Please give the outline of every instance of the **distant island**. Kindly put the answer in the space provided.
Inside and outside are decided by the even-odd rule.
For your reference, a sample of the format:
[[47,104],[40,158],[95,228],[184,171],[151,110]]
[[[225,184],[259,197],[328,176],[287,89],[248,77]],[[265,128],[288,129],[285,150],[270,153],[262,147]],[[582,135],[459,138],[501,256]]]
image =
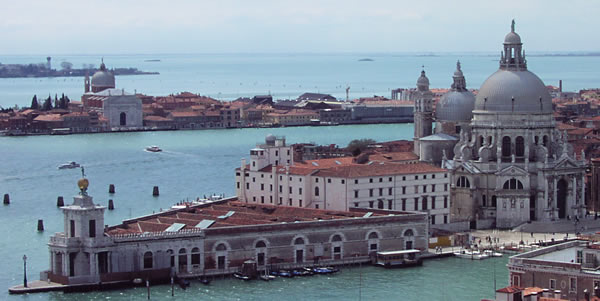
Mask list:
[[362,58],[364,59],[360,59],[357,61],[364,62],[369,62],[374,61],[373,59],[369,58]]
[[[17,64],[4,64],[0,63],[0,78],[14,78],[37,77],[82,77],[87,74],[91,76],[98,70],[93,64],[84,64],[82,69],[76,69],[72,68],[72,63],[64,61],[60,64],[63,69],[59,70],[51,68],[51,58],[47,57],[47,63]],[[136,68],[116,68],[112,70],[114,75],[149,75],[160,74],[157,72],[147,72],[139,70]]]
[[144,62],[159,62],[162,60],[158,59],[146,59],[148,60],[144,60]]

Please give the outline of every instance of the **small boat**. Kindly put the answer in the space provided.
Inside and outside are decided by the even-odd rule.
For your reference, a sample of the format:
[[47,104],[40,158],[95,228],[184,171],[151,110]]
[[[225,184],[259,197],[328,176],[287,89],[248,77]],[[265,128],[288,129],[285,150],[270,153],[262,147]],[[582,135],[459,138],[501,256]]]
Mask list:
[[497,252],[492,251],[494,250],[485,250],[483,253],[488,256],[491,257],[502,257],[503,255],[504,254]]
[[186,288],[190,286],[190,281],[188,279],[180,278],[178,280],[178,284],[182,289],[186,290]]
[[294,277],[293,273],[289,271],[285,270],[281,270],[278,272],[278,276],[283,277],[290,278]]
[[455,256],[461,258],[467,259],[478,260],[485,259],[489,257],[488,255],[480,253],[479,251],[472,251],[460,250],[462,251],[454,252],[454,254]]
[[157,146],[153,145],[155,146],[149,146],[145,148],[146,151],[153,152],[160,152],[163,150]]
[[209,285],[211,281],[209,278],[205,277],[201,277],[199,280],[202,284],[207,285]]
[[335,273],[339,271],[339,269],[331,267],[317,267],[313,269],[313,273],[316,274],[330,274]]
[[376,264],[383,267],[388,268],[396,268],[418,266],[422,265],[422,260],[420,256],[421,253],[420,250],[412,249],[407,250],[391,251],[381,252],[377,252],[376,257]]
[[77,163],[73,161],[67,163],[59,165],[58,168],[59,169],[71,169],[80,167],[80,164]]
[[268,281],[276,279],[276,276],[270,275],[260,275],[259,278],[264,281]]
[[235,272],[234,274],[233,272],[233,276],[238,279],[242,280],[247,281],[251,279],[250,277],[238,272]]

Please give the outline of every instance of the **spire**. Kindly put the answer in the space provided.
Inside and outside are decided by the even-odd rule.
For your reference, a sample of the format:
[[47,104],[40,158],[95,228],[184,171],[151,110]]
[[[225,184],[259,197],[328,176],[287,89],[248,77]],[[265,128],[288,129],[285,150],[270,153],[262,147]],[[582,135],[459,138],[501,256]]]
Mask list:
[[513,70],[515,71],[526,70],[527,68],[524,52],[522,49],[522,44],[520,36],[515,32],[515,20],[513,19],[511,23],[511,30],[505,37],[503,45],[503,51],[501,55],[500,62],[500,69],[507,70]]
[[424,65],[422,65],[423,70],[422,68],[421,74],[417,81],[417,87],[419,91],[428,91],[429,89],[429,80],[426,75],[424,68]]
[[453,76],[453,83],[451,87],[453,91],[466,91],[466,82],[463,74],[461,69],[461,65],[459,60],[457,60],[456,68],[457,68]]

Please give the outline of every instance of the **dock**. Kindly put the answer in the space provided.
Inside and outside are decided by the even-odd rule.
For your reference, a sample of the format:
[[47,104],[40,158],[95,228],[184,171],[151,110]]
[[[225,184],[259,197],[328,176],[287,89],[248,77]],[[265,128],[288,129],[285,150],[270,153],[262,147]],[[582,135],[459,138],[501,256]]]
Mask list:
[[59,291],[63,291],[67,286],[62,284],[48,281],[37,280],[37,281],[28,282],[26,287],[23,285],[19,285],[9,288],[9,294],[17,294],[36,293],[40,292]]

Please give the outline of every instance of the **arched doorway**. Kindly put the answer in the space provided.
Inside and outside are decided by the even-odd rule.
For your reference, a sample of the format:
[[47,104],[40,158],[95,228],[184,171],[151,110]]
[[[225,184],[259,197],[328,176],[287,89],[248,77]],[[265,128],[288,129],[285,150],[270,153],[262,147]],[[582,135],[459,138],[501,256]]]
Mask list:
[[126,114],[125,112],[121,112],[120,115],[120,125],[122,126],[126,126],[127,123],[126,120],[127,122],[126,118],[127,120]]
[[568,183],[563,179],[562,179],[557,182],[557,200],[558,214],[561,219],[566,217],[567,207],[567,200],[566,202],[567,197]]

